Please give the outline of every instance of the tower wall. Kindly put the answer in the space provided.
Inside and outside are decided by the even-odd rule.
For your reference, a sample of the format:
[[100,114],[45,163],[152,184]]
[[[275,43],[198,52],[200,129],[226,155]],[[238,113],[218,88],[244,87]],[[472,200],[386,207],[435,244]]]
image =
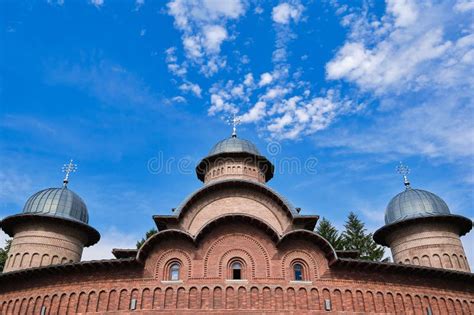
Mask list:
[[387,241],[391,249],[393,258],[395,263],[409,264],[448,269],[464,271],[470,271],[469,265],[456,227],[448,223],[419,222],[415,224],[409,224],[394,231],[387,237]]
[[19,270],[21,269],[80,261],[86,236],[73,228],[55,223],[45,222],[32,222],[30,223],[24,223],[15,228],[13,240],[8,254],[8,258],[5,264],[4,272]]
[[262,183],[265,183],[265,177],[264,173],[260,170],[256,162],[253,158],[239,158],[228,158],[218,159],[212,162],[207,171],[204,179],[204,183],[209,183],[216,180],[231,179],[243,179],[255,181]]

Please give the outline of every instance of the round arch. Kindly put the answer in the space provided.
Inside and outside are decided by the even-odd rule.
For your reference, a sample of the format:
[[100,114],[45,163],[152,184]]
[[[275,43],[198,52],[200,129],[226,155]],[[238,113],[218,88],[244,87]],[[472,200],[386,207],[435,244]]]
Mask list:
[[282,236],[277,243],[277,247],[289,240],[296,239],[302,239],[311,242],[315,244],[320,248],[321,248],[329,262],[330,263],[336,260],[337,256],[336,252],[330,243],[324,238],[315,232],[302,229],[297,230],[289,231]]
[[144,261],[155,244],[162,240],[171,239],[181,238],[190,241],[195,247],[195,242],[193,237],[188,233],[184,231],[176,229],[170,229],[161,231],[148,238],[138,251],[136,257],[138,261]]

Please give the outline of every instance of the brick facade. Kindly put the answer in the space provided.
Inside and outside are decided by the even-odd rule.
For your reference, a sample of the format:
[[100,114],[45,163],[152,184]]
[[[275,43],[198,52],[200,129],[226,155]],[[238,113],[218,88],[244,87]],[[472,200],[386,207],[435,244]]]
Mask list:
[[[74,269],[72,264],[47,274],[37,272],[34,277],[17,275],[15,283],[5,283],[3,278],[0,296],[0,313],[5,314],[39,314],[42,306],[46,307],[46,314],[130,312],[131,300],[136,299],[136,313],[151,313],[158,310],[171,313],[175,310],[209,313],[237,310],[245,310],[256,313],[286,310],[299,314],[325,312],[325,300],[329,301],[332,312],[344,311],[348,312],[426,314],[426,309],[430,307],[434,314],[474,314],[474,289],[472,277],[467,282],[453,277],[439,278],[423,274],[414,267],[414,271],[396,274],[379,272],[363,268],[356,270],[344,267],[331,268],[324,252],[306,239],[288,239],[278,244],[265,231],[236,220],[218,225],[197,244],[185,236],[164,238],[156,241],[142,264],[138,262],[129,266],[91,266],[83,270]],[[227,271],[230,261],[238,257],[244,263],[243,280],[230,280]],[[170,261],[178,261],[181,265],[179,281],[169,281],[168,267]],[[291,265],[295,261],[302,262],[305,269],[303,281],[294,281]]]
[[[66,263],[11,271],[0,275],[0,314],[119,314],[153,314],[158,312],[166,314],[217,314],[221,313],[248,314],[318,314],[322,313],[425,314],[474,314],[474,274],[470,273],[467,262],[458,270],[445,270],[436,265],[393,263],[369,262],[347,257],[347,253],[336,252],[326,240],[313,231],[318,216],[303,216],[284,199],[264,184],[264,173],[258,169],[228,177],[233,168],[227,164],[221,174],[212,166],[207,171],[214,175],[204,174],[206,185],[188,197],[172,216],[153,216],[159,232],[147,240],[140,249],[114,250],[117,259],[101,261]],[[393,239],[396,259],[417,245],[433,245],[424,239],[418,240],[408,230]],[[428,225],[426,229],[436,234],[440,242],[453,250],[462,243],[451,243],[449,230]],[[235,261],[239,263],[238,276],[234,272]],[[14,246],[20,246],[19,238],[14,240]],[[172,272],[177,265],[180,272]],[[239,159],[236,165],[244,166]]]

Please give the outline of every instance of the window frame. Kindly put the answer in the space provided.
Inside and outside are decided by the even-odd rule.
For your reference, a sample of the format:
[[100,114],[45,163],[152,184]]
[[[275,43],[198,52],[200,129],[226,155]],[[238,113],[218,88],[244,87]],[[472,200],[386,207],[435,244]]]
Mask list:
[[[233,280],[237,281],[242,280],[246,280],[246,263],[241,259],[239,258],[235,258],[230,260],[227,266],[228,271],[227,272],[227,280]],[[235,277],[234,279],[234,265],[239,263],[240,267],[240,278],[236,279]]]
[[[169,263],[168,280],[171,281],[178,281],[180,280],[181,272],[181,264],[177,261],[173,261]],[[174,272],[177,272],[177,277],[175,280],[174,277]]]

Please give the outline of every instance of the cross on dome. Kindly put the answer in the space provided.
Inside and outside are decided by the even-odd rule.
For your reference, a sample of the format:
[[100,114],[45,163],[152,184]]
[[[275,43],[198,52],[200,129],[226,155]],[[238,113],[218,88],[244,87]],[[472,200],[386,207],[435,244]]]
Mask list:
[[227,123],[233,127],[232,137],[237,137],[236,127],[241,123],[241,121],[239,117],[234,113],[232,117],[227,119]]
[[408,188],[410,185],[410,183],[407,176],[410,172],[410,169],[400,161],[400,163],[397,167],[396,169],[398,173],[402,175],[404,180],[404,185]]
[[64,187],[67,187],[67,185],[69,181],[69,177],[70,173],[73,173],[77,171],[77,164],[74,164],[72,158],[68,164],[64,164],[61,171],[65,173],[65,178],[64,176],[63,183]]

